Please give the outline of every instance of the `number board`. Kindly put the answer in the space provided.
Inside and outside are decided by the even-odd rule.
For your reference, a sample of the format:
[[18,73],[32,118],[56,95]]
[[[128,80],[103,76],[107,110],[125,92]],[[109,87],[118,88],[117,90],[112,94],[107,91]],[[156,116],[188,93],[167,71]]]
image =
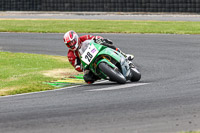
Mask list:
[[92,44],[89,46],[88,47],[85,51],[81,56],[82,56],[81,60],[83,61],[88,65],[92,62],[93,58],[97,55],[98,51],[94,45]]

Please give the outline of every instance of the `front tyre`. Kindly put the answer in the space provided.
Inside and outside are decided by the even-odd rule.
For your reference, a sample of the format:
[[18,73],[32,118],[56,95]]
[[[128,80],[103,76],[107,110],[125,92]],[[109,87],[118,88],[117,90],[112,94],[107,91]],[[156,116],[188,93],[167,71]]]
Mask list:
[[108,65],[107,63],[103,62],[101,62],[98,66],[101,71],[106,75],[113,81],[116,81],[117,83],[124,84],[126,83],[126,80],[124,76],[117,70],[115,70]]

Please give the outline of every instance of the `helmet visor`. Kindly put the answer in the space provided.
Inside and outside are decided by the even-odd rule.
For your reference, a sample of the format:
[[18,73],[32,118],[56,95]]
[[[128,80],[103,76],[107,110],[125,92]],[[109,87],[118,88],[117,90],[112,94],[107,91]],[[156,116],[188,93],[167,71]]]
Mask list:
[[75,46],[77,42],[76,43],[76,39],[75,39],[71,41],[67,43],[66,42],[66,46],[69,48],[74,49]]

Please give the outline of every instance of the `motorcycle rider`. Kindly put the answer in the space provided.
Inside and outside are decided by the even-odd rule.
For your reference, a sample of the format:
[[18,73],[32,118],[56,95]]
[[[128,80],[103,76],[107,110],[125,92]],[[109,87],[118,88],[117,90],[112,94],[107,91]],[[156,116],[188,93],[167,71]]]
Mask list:
[[112,41],[108,39],[104,39],[104,38],[100,36],[84,35],[79,37],[77,33],[75,31],[71,30],[65,33],[63,38],[64,40],[64,42],[69,49],[67,54],[69,62],[70,62],[75,69],[76,70],[79,72],[83,72],[84,71],[84,75],[83,77],[86,83],[90,84],[94,82],[100,78],[98,77],[91,72],[93,71],[88,70],[83,70],[81,64],[80,58],[78,53],[79,47],[85,44],[83,43],[87,40],[93,40],[97,43],[104,45],[113,49],[119,52],[126,57],[129,61],[129,65],[131,66],[133,65],[131,61],[133,60],[134,56],[129,54],[125,54],[118,48],[113,45]]

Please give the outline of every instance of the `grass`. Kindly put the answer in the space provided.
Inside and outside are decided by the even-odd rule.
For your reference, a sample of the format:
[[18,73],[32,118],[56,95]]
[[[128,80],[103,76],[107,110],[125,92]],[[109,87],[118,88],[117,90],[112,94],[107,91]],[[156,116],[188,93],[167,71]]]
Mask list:
[[[54,89],[56,88],[42,83],[46,81],[51,81],[72,74],[72,76],[75,72],[72,67],[69,63],[67,57],[59,56],[40,55],[38,54],[16,53],[6,52],[0,52],[0,96],[6,95],[10,95],[31,92],[49,90]],[[56,76],[56,71],[57,73],[59,69],[59,72]],[[60,72],[60,76],[58,76],[59,74]]]
[[200,133],[200,131],[190,131],[188,132],[180,132],[183,133]]
[[67,31],[72,29],[79,33],[148,33],[181,34],[200,34],[200,22],[195,22],[173,21],[141,21],[121,20],[123,21],[115,20],[5,20],[1,19],[0,22],[0,32],[29,32],[50,33],[64,33]]

